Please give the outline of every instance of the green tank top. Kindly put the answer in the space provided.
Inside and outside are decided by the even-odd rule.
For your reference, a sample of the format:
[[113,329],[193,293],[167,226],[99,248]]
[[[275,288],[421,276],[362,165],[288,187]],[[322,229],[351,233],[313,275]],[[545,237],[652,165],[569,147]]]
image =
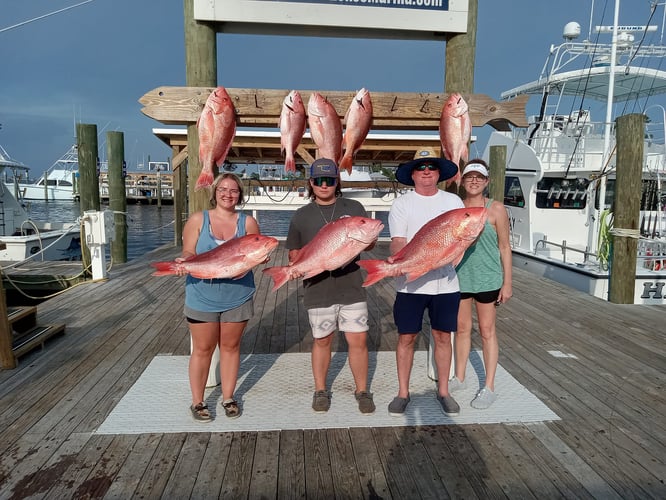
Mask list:
[[[497,234],[493,225],[487,221],[477,241],[467,249],[460,263],[456,268],[461,293],[475,293],[498,290],[503,285],[503,271],[500,256]],[[493,200],[489,199],[485,208],[489,208]]]

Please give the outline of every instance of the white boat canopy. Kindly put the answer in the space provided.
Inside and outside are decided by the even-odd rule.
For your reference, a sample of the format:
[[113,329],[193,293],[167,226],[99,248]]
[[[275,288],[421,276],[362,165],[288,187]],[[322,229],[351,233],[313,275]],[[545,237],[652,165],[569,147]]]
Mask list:
[[[542,95],[545,87],[551,92],[571,96],[579,96],[583,95],[601,101],[606,101],[608,97],[609,78],[610,66],[599,66],[594,68],[581,69],[552,75],[548,78],[543,78],[511,89],[500,94],[503,100],[510,99],[523,94]],[[648,68],[616,66],[615,71],[614,102],[622,102],[647,96],[666,93],[666,71],[657,70]]]

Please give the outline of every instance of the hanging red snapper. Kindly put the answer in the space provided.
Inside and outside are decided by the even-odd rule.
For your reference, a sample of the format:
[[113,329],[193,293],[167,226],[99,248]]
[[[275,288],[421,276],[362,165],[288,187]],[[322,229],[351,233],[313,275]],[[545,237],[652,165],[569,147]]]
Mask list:
[[150,263],[157,270],[151,275],[155,276],[176,275],[181,270],[196,278],[206,279],[219,278],[234,278],[241,277],[254,267],[265,261],[270,254],[278,246],[278,240],[272,237],[256,234],[252,234],[231,239],[211,250],[191,257],[181,262],[174,261],[158,262]]
[[339,117],[333,105],[317,92],[313,92],[308,102],[308,120],[311,136],[318,150],[317,158],[327,158],[333,160],[337,165],[342,155],[342,125]]
[[351,175],[354,155],[361,147],[370,130],[373,117],[373,111],[370,93],[363,87],[355,96],[345,116],[345,129],[342,146],[344,150],[344,154],[340,162],[340,170],[345,169]]
[[215,89],[209,96],[197,121],[197,127],[199,138],[199,157],[202,169],[196,183],[195,191],[212,185],[214,178],[213,165],[221,166],[226,158],[232,144],[236,130],[236,118],[235,111],[232,101],[225,88],[220,86]]
[[447,181],[447,185],[454,182],[458,187],[461,181],[460,168],[461,159],[466,162],[469,156],[469,143],[471,136],[471,121],[469,115],[467,103],[459,93],[452,93],[444,104],[441,115],[439,128],[440,140],[444,157],[455,163],[459,168],[458,174]]
[[483,207],[471,207],[451,210],[442,214],[425,224],[414,236],[412,240],[388,261],[378,260],[362,260],[358,261],[359,266],[367,270],[368,274],[362,286],[370,286],[385,277],[391,277],[406,275],[408,282],[415,280],[429,271],[446,265],[459,263],[465,251],[476,239],[483,229],[488,215],[487,210]]
[[281,137],[281,150],[285,157],[285,172],[296,172],[294,153],[300,143],[306,128],[306,115],[304,105],[300,93],[293,89],[285,98],[283,102],[282,109],[279,121],[279,126]]
[[300,277],[309,278],[317,275],[324,271],[331,271],[342,267],[350,262],[372,243],[377,239],[384,226],[379,220],[358,216],[347,216],[328,223],[322,227],[315,237],[300,250],[296,258],[290,266],[277,266],[264,269],[263,272],[268,274],[274,281],[273,292],[289,280]]

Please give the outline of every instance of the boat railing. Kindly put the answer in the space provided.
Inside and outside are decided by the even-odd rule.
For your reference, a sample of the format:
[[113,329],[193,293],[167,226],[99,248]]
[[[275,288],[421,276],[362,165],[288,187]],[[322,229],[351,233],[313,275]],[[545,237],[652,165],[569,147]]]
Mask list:
[[549,250],[549,247],[553,247],[560,248],[562,253],[562,262],[567,264],[567,252],[571,252],[583,255],[583,265],[591,261],[590,257],[594,257],[594,261],[598,261],[598,255],[594,252],[590,252],[588,247],[586,246],[584,250],[566,245],[567,241],[563,239],[562,243],[549,242],[546,236],[536,242],[534,248],[534,254],[537,255],[539,250],[539,246],[541,246],[543,250]]

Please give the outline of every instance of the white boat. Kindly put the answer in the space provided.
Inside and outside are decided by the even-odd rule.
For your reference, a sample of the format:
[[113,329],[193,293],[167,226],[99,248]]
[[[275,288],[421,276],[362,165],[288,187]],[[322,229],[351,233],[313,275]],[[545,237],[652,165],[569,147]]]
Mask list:
[[[254,187],[247,197],[246,206],[251,209],[256,205],[269,205],[273,204],[292,205],[303,205],[310,201],[305,187],[278,187],[271,185],[269,181],[276,180],[284,180],[289,178],[283,173],[280,165],[259,166],[259,187]],[[370,167],[353,165],[351,174],[343,170],[340,175],[343,197],[356,199],[366,206],[390,206],[392,202],[402,191],[385,190],[373,188],[345,187],[346,183],[355,182],[370,182],[378,180],[389,180],[373,177]],[[267,181],[265,186],[260,185],[262,181]]]
[[[666,62],[666,46],[660,45],[656,27],[618,25],[619,0],[614,18],[610,26],[591,27],[587,39],[579,41],[580,27],[579,23],[568,23],[564,30],[564,42],[550,47],[546,63],[538,79],[502,93],[502,100],[524,94],[540,96],[538,115],[529,117],[529,128],[491,134],[483,158],[488,159],[490,146],[507,146],[507,162],[504,203],[509,215],[514,265],[607,300],[609,296],[609,269],[612,265],[610,212],[616,169],[615,138],[612,124],[615,118],[614,109],[627,113],[658,111],[659,134],[646,129],[640,238],[638,244],[634,300],[638,304],[666,304],[666,223],[663,217],[662,183],[666,174],[666,152],[664,144],[665,109],[653,100],[666,92],[666,71],[657,69]],[[592,109],[595,105],[602,109],[597,121],[593,120]]]
[[[29,259],[41,261],[72,260],[80,260],[81,256],[80,233],[79,223],[52,223],[47,221],[41,222],[31,219],[23,204],[18,201],[8,186],[0,182],[0,261],[4,267],[8,262],[15,263]],[[22,171],[27,172],[28,167],[10,157],[0,145],[0,176],[3,176],[6,169],[10,169],[16,172]]]
[[17,199],[30,200],[73,200],[78,199],[79,195],[77,186],[78,176],[78,160],[77,145],[72,145],[69,150],[50,167],[35,181],[30,183],[24,182],[20,182],[19,177],[14,171],[13,182],[4,182],[8,188],[13,190],[14,195]]

